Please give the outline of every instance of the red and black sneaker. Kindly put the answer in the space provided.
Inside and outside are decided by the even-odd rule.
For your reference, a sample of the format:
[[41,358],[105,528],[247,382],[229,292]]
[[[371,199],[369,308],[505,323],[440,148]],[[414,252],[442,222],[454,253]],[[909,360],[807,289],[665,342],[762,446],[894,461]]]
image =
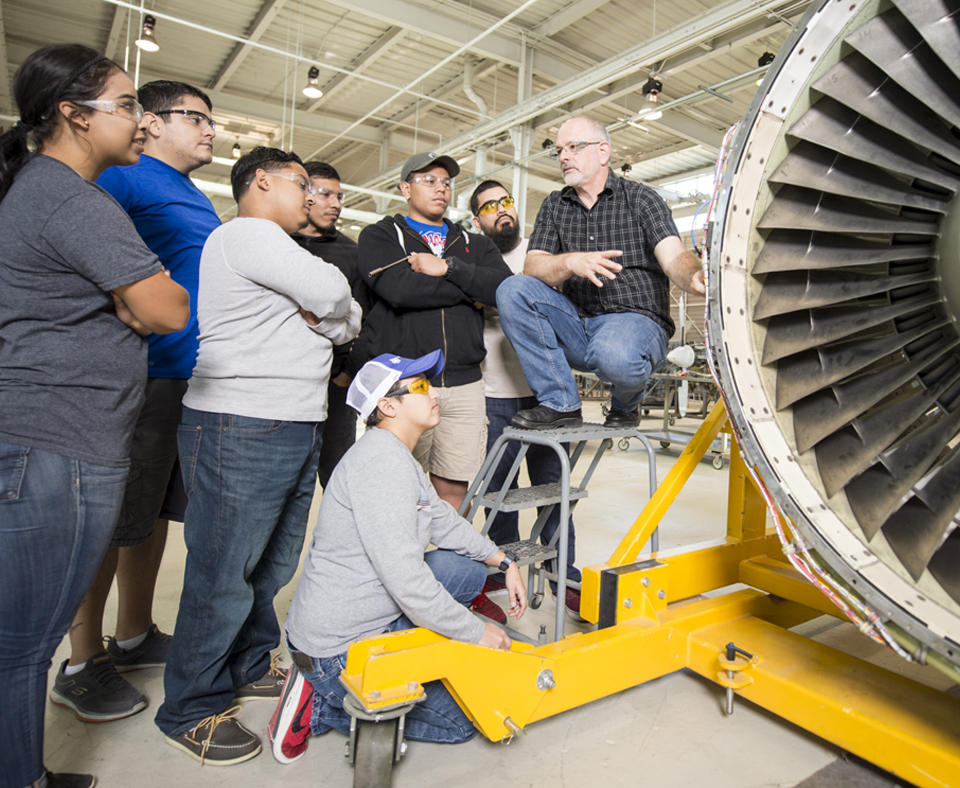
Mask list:
[[481,615],[501,624],[505,624],[507,619],[503,610],[495,603],[490,600],[485,593],[480,593],[471,603],[470,608]]
[[305,753],[311,732],[310,724],[313,699],[313,687],[303,676],[294,664],[290,668],[277,706],[267,726],[267,733],[275,759],[281,763],[288,764],[297,760]]

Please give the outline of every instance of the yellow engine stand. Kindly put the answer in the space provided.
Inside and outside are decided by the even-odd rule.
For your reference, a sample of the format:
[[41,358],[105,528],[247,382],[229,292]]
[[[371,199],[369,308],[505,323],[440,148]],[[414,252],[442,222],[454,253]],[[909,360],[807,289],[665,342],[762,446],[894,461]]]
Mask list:
[[[674,551],[661,551],[635,564],[636,557],[727,420],[722,403],[717,403],[607,563],[583,569],[581,614],[600,628],[537,647],[517,642],[506,652],[450,640],[420,628],[369,639],[352,645],[341,679],[362,706],[373,712],[417,700],[425,682],[440,679],[488,740],[506,740],[531,723],[675,671],[686,668],[900,777],[922,786],[960,785],[960,700],[788,631],[792,627],[825,613],[840,616],[835,606],[784,560],[776,534],[765,529],[766,508],[733,442],[731,452],[727,533],[724,539]],[[741,582],[752,587],[705,599],[697,595]],[[727,653],[730,642],[751,656]]]

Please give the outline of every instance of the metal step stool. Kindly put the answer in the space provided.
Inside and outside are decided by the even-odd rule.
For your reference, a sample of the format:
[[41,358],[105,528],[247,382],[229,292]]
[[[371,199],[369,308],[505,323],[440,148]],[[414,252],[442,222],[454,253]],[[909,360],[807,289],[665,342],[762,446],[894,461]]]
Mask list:
[[[528,585],[531,607],[538,608],[545,596],[545,580],[554,580],[558,586],[554,638],[559,641],[564,635],[565,587],[579,588],[579,583],[567,580],[567,557],[570,514],[577,502],[587,496],[587,487],[603,455],[615,441],[624,438],[637,438],[645,448],[648,456],[650,495],[655,491],[657,484],[655,452],[649,440],[638,428],[612,428],[591,422],[575,428],[567,427],[544,430],[535,430],[507,427],[491,448],[480,470],[470,486],[459,510],[461,515],[469,511],[472,520],[483,508],[488,508],[481,531],[485,536],[498,513],[541,507],[528,539],[500,546],[516,555],[518,566],[528,566]],[[530,445],[540,445],[551,448],[557,455],[561,466],[560,482],[510,490]],[[517,455],[500,490],[488,490],[491,479],[511,441],[519,442]],[[571,474],[585,453],[588,442],[597,439],[599,443],[579,483],[571,485]],[[560,509],[559,525],[548,545],[540,544],[539,537],[549,517],[558,505]],[[545,562],[556,558],[556,572],[548,572]],[[651,539],[651,549],[658,550],[658,535],[655,531]],[[511,635],[529,641],[527,637],[511,631]]]

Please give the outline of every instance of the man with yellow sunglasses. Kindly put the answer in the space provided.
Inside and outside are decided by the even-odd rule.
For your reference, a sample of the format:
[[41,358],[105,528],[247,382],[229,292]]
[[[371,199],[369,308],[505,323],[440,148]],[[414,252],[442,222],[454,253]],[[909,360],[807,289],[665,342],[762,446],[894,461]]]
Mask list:
[[[484,344],[487,351],[484,366],[484,381],[487,424],[487,448],[488,452],[518,411],[536,407],[538,402],[527,382],[517,355],[503,331],[496,308],[485,308]],[[529,239],[522,238],[522,230],[513,198],[503,184],[495,180],[485,180],[476,187],[469,200],[474,227],[493,241],[513,275],[522,272]],[[541,446],[531,445],[526,455],[527,473],[533,485],[559,482],[561,474],[560,463],[554,452]],[[500,512],[491,524],[489,535],[498,545],[520,540],[517,512]],[[485,595],[504,587],[498,575],[489,578],[482,595],[472,604],[476,611],[496,621],[506,621],[502,610]],[[503,486],[520,446],[513,441],[508,447],[490,483],[490,490],[498,490]],[[568,578],[580,582],[580,572],[575,566],[575,536],[571,517],[568,541]],[[579,617],[580,594],[577,589],[567,588],[564,602],[570,614]],[[552,537],[559,522],[559,509],[555,508],[542,530],[541,538],[546,545]]]

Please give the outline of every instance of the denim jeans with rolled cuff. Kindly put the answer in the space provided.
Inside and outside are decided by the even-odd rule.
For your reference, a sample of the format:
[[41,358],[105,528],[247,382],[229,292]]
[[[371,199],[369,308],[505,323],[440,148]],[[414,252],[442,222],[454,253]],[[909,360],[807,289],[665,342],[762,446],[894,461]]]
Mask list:
[[563,295],[535,277],[516,275],[507,278],[498,288],[497,301],[502,327],[516,352],[528,383],[540,403],[558,411],[569,412],[580,408],[579,392],[571,368],[591,372],[611,384],[612,408],[622,412],[631,411],[639,405],[648,377],[664,360],[669,336],[660,325],[646,315],[630,312],[611,313],[588,317],[580,315],[575,305]]
[[[460,743],[470,739],[477,733],[475,728],[441,681],[431,681],[424,685],[426,699],[416,704],[406,715],[404,723],[404,737],[409,740],[439,743]],[[346,664],[346,651],[331,657],[310,659],[314,668],[314,672],[304,672],[304,677],[314,688],[311,728],[312,734],[321,734],[333,729],[349,735],[351,717],[343,708],[343,700],[347,692],[339,677]],[[458,602],[467,605],[481,592],[487,574],[485,565],[448,550],[434,550],[425,554],[425,560],[437,579]],[[409,629],[415,626],[406,616],[400,615],[384,632],[391,632]]]
[[292,579],[299,561],[315,484],[322,423],[290,422],[199,411],[184,407],[178,438],[181,466],[188,498],[184,527],[187,555],[183,587],[175,630],[164,674],[165,700],[156,713],[156,724],[166,735],[178,735],[208,716],[227,710],[239,686],[260,679],[269,668],[271,650],[280,644],[281,632],[274,607],[275,594]]
[[100,565],[118,520],[129,466],[110,467],[80,460],[50,451],[0,441],[0,743],[0,782],[18,788],[44,781],[43,739],[46,686],[51,661]]

